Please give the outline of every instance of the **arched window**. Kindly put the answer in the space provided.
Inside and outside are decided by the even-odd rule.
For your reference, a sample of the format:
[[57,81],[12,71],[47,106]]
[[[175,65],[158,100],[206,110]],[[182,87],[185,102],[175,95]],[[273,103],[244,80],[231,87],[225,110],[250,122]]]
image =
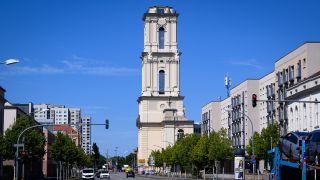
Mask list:
[[178,132],[178,140],[184,137],[184,131],[181,129],[179,129]]
[[160,27],[159,30],[159,49],[164,49],[164,35],[165,31],[163,27]]
[[164,94],[165,90],[165,71],[161,70],[159,72],[159,94]]

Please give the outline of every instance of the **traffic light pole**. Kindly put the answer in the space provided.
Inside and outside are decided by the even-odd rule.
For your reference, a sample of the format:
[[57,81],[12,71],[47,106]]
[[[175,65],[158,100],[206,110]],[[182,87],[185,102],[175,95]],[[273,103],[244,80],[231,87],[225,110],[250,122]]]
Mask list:
[[[39,124],[37,125],[36,125],[28,127],[22,131],[19,135],[17,139],[16,154],[16,158],[15,156],[16,162],[16,169],[15,167],[16,171],[15,180],[19,180],[19,158],[18,160],[19,154],[19,146],[18,146],[21,136],[27,131],[33,128],[40,127],[57,126],[62,125],[60,124]],[[87,123],[89,124],[83,123],[79,123],[80,126],[85,125],[89,126],[94,125],[108,125],[106,124],[95,124]],[[65,125],[69,125],[71,124],[67,124]],[[109,121],[108,124],[109,126]]]
[[255,101],[260,102],[281,102],[279,103],[284,102],[291,102],[294,103],[292,102],[305,103],[320,103],[320,101],[304,101],[290,100],[258,100],[258,99]]

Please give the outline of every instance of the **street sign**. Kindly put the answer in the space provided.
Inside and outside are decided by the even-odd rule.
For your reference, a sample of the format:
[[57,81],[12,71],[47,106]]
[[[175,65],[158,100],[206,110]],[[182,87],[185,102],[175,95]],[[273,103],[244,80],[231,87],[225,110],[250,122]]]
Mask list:
[[24,144],[15,144],[12,146],[17,147],[24,147]]
[[252,164],[256,164],[256,160],[254,158],[252,161]]

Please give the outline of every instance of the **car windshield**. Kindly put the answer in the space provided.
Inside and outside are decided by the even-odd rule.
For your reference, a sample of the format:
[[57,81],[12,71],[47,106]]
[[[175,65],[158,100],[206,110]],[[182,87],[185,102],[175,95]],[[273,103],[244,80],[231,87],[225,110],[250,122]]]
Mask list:
[[108,171],[101,171],[101,173],[108,173]]
[[93,170],[90,170],[87,169],[83,170],[83,173],[93,173]]

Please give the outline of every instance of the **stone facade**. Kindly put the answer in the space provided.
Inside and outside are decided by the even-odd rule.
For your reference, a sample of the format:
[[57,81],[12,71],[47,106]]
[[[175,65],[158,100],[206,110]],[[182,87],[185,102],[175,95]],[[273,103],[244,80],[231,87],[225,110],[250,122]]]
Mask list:
[[144,25],[144,49],[141,56],[142,66],[142,90],[141,95],[138,99],[139,109],[139,113],[136,124],[138,129],[138,163],[141,170],[153,165],[148,163],[148,159],[151,151],[167,147],[168,145],[172,145],[176,142],[178,138],[185,134],[190,134],[194,132],[193,121],[188,121],[185,115],[183,101],[184,97],[180,95],[180,53],[177,46],[177,22],[178,14],[170,7],[157,6],[149,8],[143,17]]

